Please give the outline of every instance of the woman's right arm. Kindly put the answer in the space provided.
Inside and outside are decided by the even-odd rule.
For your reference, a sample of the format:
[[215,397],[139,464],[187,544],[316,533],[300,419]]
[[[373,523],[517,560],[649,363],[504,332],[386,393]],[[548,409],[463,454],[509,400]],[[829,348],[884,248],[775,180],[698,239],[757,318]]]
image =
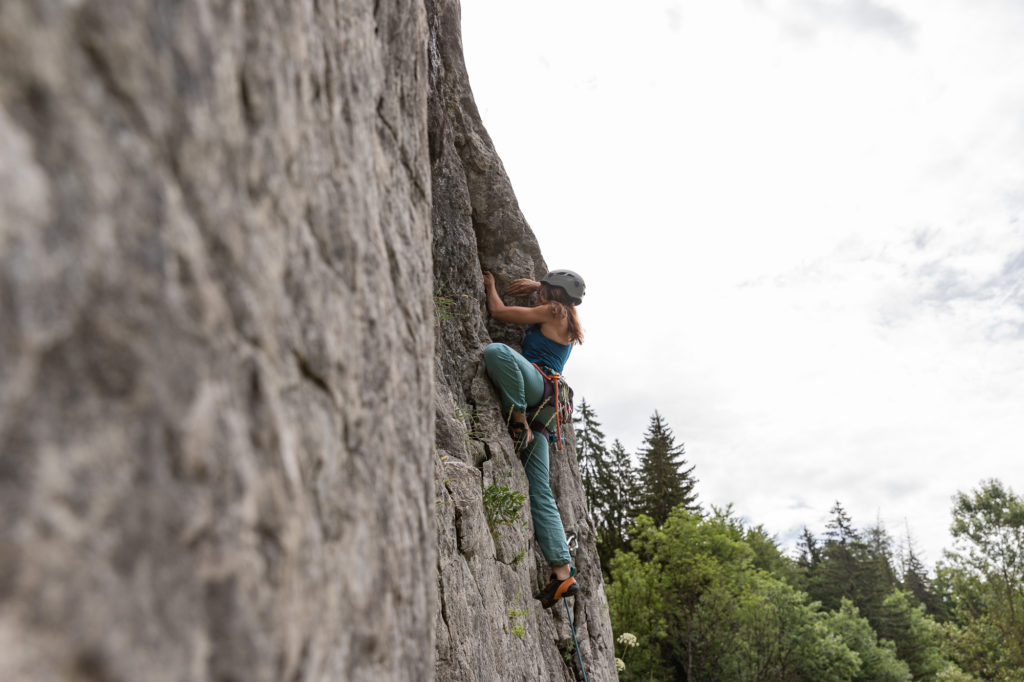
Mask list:
[[505,305],[497,292],[493,275],[489,272],[484,272],[483,279],[487,296],[487,307],[492,317],[500,321],[521,324],[545,323],[554,318],[550,306],[525,307]]

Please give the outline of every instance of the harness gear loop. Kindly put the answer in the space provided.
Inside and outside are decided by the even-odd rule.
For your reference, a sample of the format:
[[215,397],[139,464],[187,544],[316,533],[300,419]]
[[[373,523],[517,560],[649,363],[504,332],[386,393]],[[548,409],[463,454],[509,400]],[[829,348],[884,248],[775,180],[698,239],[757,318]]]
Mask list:
[[[571,409],[572,391],[569,391],[569,397],[565,396],[561,389],[562,377],[558,372],[551,371],[549,375],[542,366],[536,363],[530,363],[553,388],[554,414],[557,440],[555,442],[555,448],[558,452],[563,450],[564,439],[562,435],[562,426]],[[549,399],[546,397],[536,408],[532,419],[536,419],[542,409],[548,405]],[[542,423],[543,429],[549,432],[550,418],[547,423]]]

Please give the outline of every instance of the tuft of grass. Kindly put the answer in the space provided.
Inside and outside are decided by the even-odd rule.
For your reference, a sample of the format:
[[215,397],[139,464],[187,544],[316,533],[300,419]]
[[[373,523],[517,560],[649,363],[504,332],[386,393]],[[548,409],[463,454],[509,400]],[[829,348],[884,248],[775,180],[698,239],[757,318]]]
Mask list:
[[485,434],[474,407],[460,406],[455,409],[455,417],[465,425],[466,429],[466,436],[467,444],[470,439],[477,440],[481,440]]
[[433,295],[433,300],[436,316],[441,321],[451,320],[466,317],[467,313],[458,311],[458,298],[470,298],[465,294],[442,295]]

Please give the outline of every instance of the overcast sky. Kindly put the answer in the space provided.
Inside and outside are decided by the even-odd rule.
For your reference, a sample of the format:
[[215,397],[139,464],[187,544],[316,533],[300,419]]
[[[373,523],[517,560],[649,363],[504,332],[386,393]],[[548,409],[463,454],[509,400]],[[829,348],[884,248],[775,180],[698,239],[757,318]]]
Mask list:
[[585,276],[589,292],[579,312],[587,335],[565,370],[578,395],[591,402],[607,434],[635,452],[655,408],[666,418],[696,469],[702,502],[733,505],[747,520],[763,524],[787,546],[804,525],[821,534],[834,501],[841,501],[861,528],[881,519],[897,539],[909,529],[929,565],[949,546],[951,497],[993,476],[1024,493],[1024,4],[1018,0],[640,0],[630,3],[595,0],[463,0],[463,37],[467,64],[477,104],[550,267],[570,267]]

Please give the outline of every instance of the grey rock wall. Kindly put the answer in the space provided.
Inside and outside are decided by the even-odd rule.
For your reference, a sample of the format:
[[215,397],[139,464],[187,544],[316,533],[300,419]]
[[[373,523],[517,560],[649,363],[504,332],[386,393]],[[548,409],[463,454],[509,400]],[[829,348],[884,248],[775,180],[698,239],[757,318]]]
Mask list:
[[432,476],[433,334],[425,8],[412,0],[185,0],[180,2],[5,0],[0,5],[0,679],[106,681],[423,680],[433,675],[432,573],[436,564]]
[[[526,493],[525,476],[508,439],[479,355],[491,338],[517,344],[521,330],[486,321],[480,272],[486,266],[500,279],[541,275],[546,266],[474,106],[462,58],[458,3],[453,0],[187,0],[141,3],[130,0],[6,0],[0,4],[0,680],[64,681],[571,680],[578,674],[564,610],[543,611],[530,596],[547,573],[527,520],[489,531],[481,491],[493,482]],[[589,680],[614,680],[611,634],[590,523],[571,447],[553,460],[552,480],[567,529],[578,533],[582,594],[571,603]]]
[[[546,612],[532,597],[550,573],[535,541],[527,507],[522,508],[523,523],[498,527],[493,534],[488,526],[481,490],[495,484],[527,494],[526,475],[507,434],[494,392],[481,364],[482,349],[492,340],[519,345],[523,328],[495,323],[487,318],[481,270],[493,270],[501,288],[515,277],[539,278],[548,270],[537,242],[522,214],[507,175],[482,124],[472,96],[462,55],[459,6],[455,0],[428,0],[430,32],[430,154],[433,194],[433,244],[435,315],[437,320],[435,494],[438,541],[438,575],[436,680],[443,681],[568,680],[581,679],[563,603]],[[594,526],[590,520],[570,432],[570,442],[563,452],[552,452],[551,479],[566,530],[577,534],[580,545],[575,557],[582,595],[569,600],[588,680],[616,680],[612,635],[596,548]],[[565,372],[571,383],[572,358]]]

